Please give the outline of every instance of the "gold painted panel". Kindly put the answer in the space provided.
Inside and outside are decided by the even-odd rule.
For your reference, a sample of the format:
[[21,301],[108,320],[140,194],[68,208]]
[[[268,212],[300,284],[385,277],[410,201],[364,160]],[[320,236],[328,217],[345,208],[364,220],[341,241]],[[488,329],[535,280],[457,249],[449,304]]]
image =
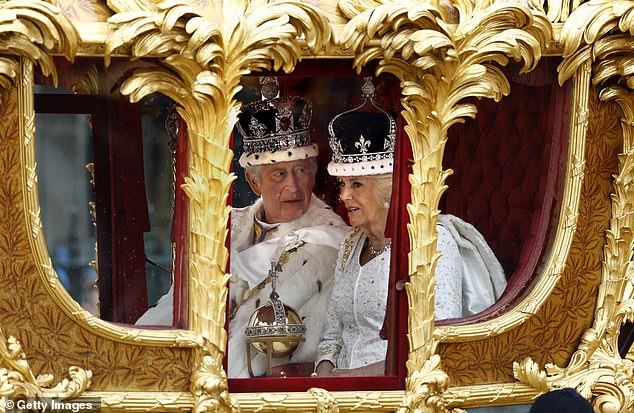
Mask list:
[[579,217],[569,256],[561,278],[548,299],[535,315],[516,328],[492,339],[462,343],[440,344],[439,353],[443,361],[443,367],[449,375],[452,384],[464,386],[477,384],[514,381],[512,363],[530,355],[540,365],[547,363],[565,366],[578,345],[582,335],[592,324],[603,259],[603,247],[606,243],[605,232],[608,227],[610,215],[610,194],[613,190],[612,175],[618,171],[618,154],[621,150],[622,134],[620,122],[621,110],[616,103],[598,103],[596,87],[590,95],[590,112],[586,147],[587,153],[586,170],[581,191]]
[[[3,272],[0,281],[0,328],[6,336],[13,336],[19,340],[35,375],[45,373],[54,375],[56,383],[65,377],[70,366],[78,366],[93,372],[92,387],[107,390],[142,390],[183,391],[188,389],[191,369],[191,352],[185,349],[123,344],[96,334],[77,321],[77,317],[71,317],[53,300],[41,275],[31,241],[33,227],[28,225],[30,212],[26,209],[23,183],[29,178],[21,161],[21,152],[26,146],[20,131],[32,126],[33,114],[23,113],[25,105],[19,88],[3,90],[1,96],[0,121],[4,126],[0,141],[0,210],[4,216],[0,223],[0,268]],[[27,84],[31,82],[28,71],[24,78]]]

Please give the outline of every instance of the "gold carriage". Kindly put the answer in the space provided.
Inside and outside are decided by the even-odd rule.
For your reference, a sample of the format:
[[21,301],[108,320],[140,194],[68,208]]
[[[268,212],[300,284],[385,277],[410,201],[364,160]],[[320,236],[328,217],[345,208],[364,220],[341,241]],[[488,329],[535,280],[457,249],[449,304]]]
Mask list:
[[[342,1],[208,0],[0,1],[0,70],[2,131],[0,138],[0,377],[0,411],[10,411],[9,397],[99,397],[102,411],[161,411],[324,412],[403,411],[438,412],[484,407],[529,404],[540,392],[573,386],[601,412],[628,412],[634,408],[633,366],[626,353],[631,342],[633,221],[634,99],[630,91],[634,40],[634,1],[508,0]],[[224,362],[227,340],[227,225],[234,174],[232,133],[242,102],[251,99],[259,74],[279,76],[291,89],[313,95],[326,109],[350,98],[359,75],[377,76],[402,124],[395,185],[399,190],[401,264],[393,269],[396,303],[392,314],[390,368],[383,378],[325,380],[314,378],[227,379]],[[451,210],[479,226],[506,267],[510,288],[495,306],[474,317],[434,323],[434,265],[437,260],[435,223],[440,210]],[[89,151],[94,178],[96,237],[72,241],[84,250],[97,251],[92,267],[98,269],[99,309],[94,316],[64,283],[63,251],[55,248],[46,226],[69,226],[64,214],[78,211],[65,196],[56,205],[50,193],[66,193],[61,184],[74,178],[70,168],[54,172],[54,165],[81,164]],[[132,213],[145,186],[137,184],[151,163],[125,163],[131,154],[159,147],[168,183],[146,196],[167,199],[168,223],[163,225],[167,266],[152,262],[175,287],[175,321],[170,328],[142,328],[129,325],[148,304],[143,229],[148,223]],[[51,127],[38,121],[48,114],[79,115],[93,141],[65,157],[49,158],[45,154],[64,149],[65,128],[57,138],[42,137]],[[162,123],[162,142],[133,140],[148,112]],[[136,104],[159,95],[168,99],[158,108]]]

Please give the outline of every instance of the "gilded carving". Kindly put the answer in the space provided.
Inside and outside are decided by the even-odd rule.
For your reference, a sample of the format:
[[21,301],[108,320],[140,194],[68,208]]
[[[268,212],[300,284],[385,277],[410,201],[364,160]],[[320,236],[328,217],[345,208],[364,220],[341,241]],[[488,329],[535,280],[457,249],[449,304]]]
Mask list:
[[227,195],[234,177],[229,171],[233,153],[229,148],[229,139],[240,109],[240,103],[235,100],[235,95],[240,89],[240,77],[255,70],[270,69],[291,71],[302,55],[296,39],[301,36],[314,53],[330,40],[331,30],[328,21],[310,6],[297,2],[201,2],[194,4],[178,1],[156,5],[114,1],[110,4],[119,13],[108,20],[116,27],[106,42],[106,59],[121,46],[131,46],[135,57],[157,54],[164,55],[165,70],[138,70],[121,86],[121,92],[135,101],[154,92],[160,92],[172,98],[180,106],[176,109],[188,125],[190,144],[190,169],[184,188],[189,198],[191,249],[189,257],[189,274],[190,328],[203,336],[202,347],[195,350],[191,390],[195,397],[194,411],[233,411],[238,409],[237,403],[228,393],[226,376],[221,366],[226,347],[225,312],[229,274],[224,273],[228,255],[225,243],[229,210]]
[[341,412],[346,411],[353,411],[394,412],[399,406],[403,398],[403,391],[352,391],[330,392],[316,388],[311,388],[307,392],[285,393],[245,393],[233,394],[239,402],[241,412],[248,412],[271,413],[282,411],[292,411],[303,412],[321,409],[332,412],[336,409]]
[[[575,233],[586,228],[587,220],[579,226],[580,210],[585,206],[581,203],[586,166],[585,158],[588,123],[588,89],[590,85],[590,74],[584,67],[571,86],[571,104],[575,109],[567,132],[568,140],[567,164],[563,173],[565,177],[558,217],[551,240],[550,252],[544,256],[539,269],[540,276],[534,284],[530,295],[526,296],[498,317],[471,325],[441,326],[437,328],[436,333],[441,342],[440,352],[444,361],[451,360],[451,366],[458,369],[449,369],[453,383],[466,384],[463,377],[471,376],[474,382],[487,381],[494,377],[501,381],[504,376],[509,376],[511,359],[507,357],[516,350],[513,344],[520,340],[532,341],[526,336],[539,336],[545,331],[549,330],[549,326],[541,322],[530,328],[524,327],[536,321],[531,319],[540,312],[549,298],[555,296],[558,300],[565,294],[557,286],[569,272],[570,259],[574,260],[580,258],[573,255]],[[589,312],[579,304],[592,305],[592,297],[583,291],[582,296],[591,299],[579,302],[578,297],[562,301],[572,303],[565,311],[573,314],[574,319],[579,318],[579,313]],[[485,360],[490,357],[493,362],[492,367],[487,367],[490,376],[477,378],[467,372],[474,368],[480,360]],[[602,241],[599,231],[585,231],[586,241],[599,245]],[[467,350],[476,355],[469,364],[459,362],[460,354]],[[555,317],[553,321],[559,323],[568,323],[572,319]],[[559,309],[560,307],[550,302],[544,309]],[[495,344],[494,348],[498,349],[493,354],[489,349],[491,342]],[[595,206],[594,212],[605,211],[605,208]],[[588,260],[587,254],[583,254],[581,260]],[[483,339],[493,339],[486,345]],[[614,165],[606,161],[605,166]],[[545,348],[543,343],[538,349]]]
[[598,290],[598,300],[593,325],[584,334],[578,348],[571,358],[567,366],[563,368],[551,363],[545,364],[545,371],[540,371],[536,362],[529,358],[514,364],[514,373],[517,378],[543,391],[551,388],[574,387],[586,398],[592,398],[595,409],[601,412],[621,412],[630,411],[634,406],[633,365],[630,360],[621,358],[618,352],[618,340],[620,327],[627,320],[631,320],[634,302],[630,297],[632,291],[627,291],[631,281],[630,266],[634,244],[631,232],[633,211],[629,201],[634,195],[632,168],[634,157],[631,124],[634,114],[634,97],[627,91],[621,87],[605,88],[600,95],[603,100],[616,100],[623,110],[625,117],[623,123],[623,152],[619,157],[619,174],[615,175],[610,224],[605,234],[605,244],[603,248],[602,282]]
[[631,2],[623,0],[612,1],[608,0],[602,0],[584,4],[577,9],[563,27],[560,41],[564,46],[563,54],[564,60],[560,67],[559,73],[560,83],[571,77],[578,67],[589,61],[593,61],[593,84],[606,84],[612,77],[627,83],[628,88],[632,88],[634,84],[631,76],[634,72],[628,63],[631,56],[631,36],[629,31],[632,27],[632,15],[634,8]]
[[7,88],[13,86],[21,73],[20,68],[20,57],[31,60],[38,64],[45,76],[52,75],[56,83],[57,75],[51,52],[61,52],[67,59],[72,60],[78,47],[79,36],[76,30],[69,20],[60,13],[59,9],[45,2],[34,0],[26,1],[8,1],[0,3],[0,33],[2,33],[0,64],[0,87]]
[[87,397],[99,397],[101,400],[101,411],[107,411],[143,413],[150,411],[158,411],[168,413],[185,413],[190,412],[193,404],[193,397],[191,393],[187,392],[164,392],[158,391],[154,392],[122,391],[104,391],[94,392],[88,391],[83,394]]
[[[23,61],[20,67],[21,79],[16,88],[5,90],[0,95],[0,118],[4,126],[0,134],[0,223],[0,326],[8,335],[13,336],[21,343],[32,370],[37,374],[44,372],[52,374],[58,382],[67,374],[68,366],[76,366],[93,372],[92,385],[101,389],[119,389],[123,387],[150,390],[183,390],[187,388],[191,362],[190,353],[181,348],[151,348],[133,344],[125,345],[104,337],[105,333],[93,334],[97,329],[85,328],[96,320],[76,304],[61,286],[51,266],[46,247],[37,222],[38,213],[34,152],[30,152],[34,143],[32,93],[33,65]],[[186,342],[186,335],[171,333],[170,343]],[[101,322],[118,331],[132,330]]]
[[[57,381],[84,389],[89,381],[103,398],[105,411],[292,411],[449,411],[454,408],[530,401],[539,392],[562,385],[577,386],[601,412],[632,408],[632,364],[615,353],[619,327],[631,314],[629,261],[634,238],[630,232],[631,148],[632,97],[619,88],[603,91],[602,98],[616,100],[625,112],[623,156],[616,158],[623,132],[616,120],[621,114],[616,103],[597,104],[595,97],[575,97],[562,209],[548,261],[530,296],[514,310],[493,321],[471,326],[435,327],[433,319],[433,269],[437,260],[435,222],[448,171],[441,168],[448,127],[476,114],[472,106],[461,102],[464,97],[501,98],[510,88],[498,66],[517,59],[529,71],[545,51],[558,53],[558,25],[553,33],[549,22],[570,22],[560,33],[567,58],[561,68],[561,79],[589,77],[588,59],[595,55],[594,83],[607,83],[618,75],[631,87],[631,70],[627,60],[631,1],[594,1],[580,6],[581,0],[509,2],[431,1],[348,0],[339,4],[310,1],[314,8],[291,1],[108,1],[50,1],[7,1],[0,7],[9,17],[0,21],[3,51],[0,60],[0,118],[4,127],[0,134],[0,325],[12,337],[4,341],[5,350],[22,342],[30,366],[20,379],[42,389]],[[230,394],[222,364],[225,349],[226,249],[227,196],[231,183],[229,137],[240,107],[234,98],[242,75],[261,69],[293,69],[300,57],[317,52],[323,57],[350,56],[353,51],[357,68],[374,59],[382,59],[378,71],[396,74],[402,82],[404,115],[415,155],[410,223],[409,344],[408,376],[405,391],[327,392],[319,388],[300,393]],[[134,101],[158,91],[175,100],[190,129],[191,165],[186,187],[190,199],[192,251],[190,257],[190,331],[135,330],[99,321],[82,310],[62,289],[50,263],[41,232],[33,144],[31,65],[22,65],[21,56],[39,65],[45,74],[55,76],[51,53],[100,55],[160,56],[166,70],[139,69],[120,89]],[[17,371],[2,360],[0,389]],[[30,380],[42,371],[64,378],[72,364],[71,379]],[[342,30],[338,25],[331,36],[330,23],[344,23],[343,15],[351,22]],[[574,94],[594,92],[579,81]],[[12,26],[14,20],[29,30],[26,37]],[[512,360],[518,360],[515,373],[522,383],[513,380]],[[618,172],[613,188],[610,178]]]
[[[621,124],[623,135],[618,174],[614,175],[609,226],[605,233],[601,282],[598,289],[596,309],[592,326],[587,330],[567,366],[562,368],[550,363],[545,365],[545,371],[539,371],[537,364],[529,358],[515,364],[516,378],[546,388],[575,387],[585,398],[592,398],[594,409],[601,412],[613,412],[630,411],[634,406],[633,365],[631,360],[621,358],[618,352],[618,340],[621,326],[625,321],[632,320],[634,302],[631,289],[631,263],[634,240],[632,234],[634,209],[630,206],[634,191],[632,168],[634,160],[634,131],[632,127],[634,119],[634,97],[631,92],[631,71],[625,62],[631,57],[631,50],[625,46],[630,39],[631,19],[634,8],[630,2],[613,2],[599,1],[586,4],[575,11],[561,32],[564,45],[564,58],[560,72],[560,81],[565,80],[576,67],[589,62],[593,64],[593,83],[605,86],[600,93],[602,101],[616,101],[624,114]],[[617,81],[627,85],[629,89],[616,85]]]
[[51,0],[50,2],[59,8],[62,14],[74,21],[95,22],[105,21],[112,13],[103,3],[97,0]]
[[449,384],[448,376],[440,367],[440,358],[435,354],[439,338],[434,333],[434,269],[439,256],[436,250],[436,227],[439,200],[446,188],[445,180],[452,171],[441,168],[448,127],[469,117],[475,117],[475,106],[460,102],[467,97],[483,97],[498,100],[509,93],[509,82],[495,64],[505,65],[512,59],[523,64],[522,73],[534,67],[553,36],[551,25],[543,13],[533,13],[526,5],[488,2],[456,2],[454,8],[435,2],[424,3],[340,1],[340,7],[351,19],[342,32],[342,40],[355,51],[354,64],[358,69],[372,59],[381,59],[377,72],[389,72],[401,79],[403,115],[407,123],[406,130],[412,144],[414,160],[410,181],[412,185],[408,229],[410,236],[410,281],[406,286],[409,308],[409,357],[407,364],[406,394],[401,409],[405,411],[448,411],[442,396]]
[[308,390],[317,400],[317,413],[339,413],[339,411],[336,400],[334,398],[329,392],[323,389],[317,388],[312,388]]
[[[0,396],[7,397],[59,397],[70,398],[80,396],[91,383],[92,372],[75,366],[69,368],[70,379],[64,379],[55,385],[51,386],[54,381],[54,375],[48,374],[35,376],[18,341],[12,336],[6,338],[4,334],[0,329]],[[4,412],[5,408],[2,403],[0,410]]]
[[[557,281],[551,291],[539,291],[537,284],[530,294],[543,303],[535,306],[535,312],[524,323],[498,336],[483,340],[449,343],[441,343],[439,351],[452,383],[462,386],[471,386],[487,383],[507,383],[513,380],[513,362],[521,360],[528,354],[539,364],[550,363],[565,365],[577,348],[581,335],[591,326],[598,288],[601,279],[602,251],[605,240],[605,231],[608,227],[610,207],[609,195],[612,190],[611,175],[617,171],[622,132],[618,117],[620,110],[615,103],[599,105],[594,89],[588,87],[588,81],[578,81],[574,88],[578,94],[584,91],[588,98],[587,134],[570,139],[570,146],[581,144],[582,148],[569,148],[569,152],[586,153],[583,169],[578,212],[579,216],[574,228],[574,235],[563,271],[559,277],[556,273],[541,277],[538,283],[551,282],[550,278],[557,277]],[[548,297],[545,302],[540,296]]]

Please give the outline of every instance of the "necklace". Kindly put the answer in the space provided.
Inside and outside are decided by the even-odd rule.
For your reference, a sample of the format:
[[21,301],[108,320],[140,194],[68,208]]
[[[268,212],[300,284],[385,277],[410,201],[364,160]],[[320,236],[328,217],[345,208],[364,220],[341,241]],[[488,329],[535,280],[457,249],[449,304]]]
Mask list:
[[379,255],[389,249],[391,245],[391,240],[387,242],[386,243],[383,248],[377,249],[374,248],[372,244],[369,240],[369,238],[367,239],[368,251],[371,257],[375,257]]

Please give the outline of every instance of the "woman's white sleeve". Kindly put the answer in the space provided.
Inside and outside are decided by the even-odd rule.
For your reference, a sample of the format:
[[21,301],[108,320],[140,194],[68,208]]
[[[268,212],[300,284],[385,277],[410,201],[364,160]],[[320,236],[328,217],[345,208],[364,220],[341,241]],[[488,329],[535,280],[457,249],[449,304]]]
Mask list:
[[436,286],[435,297],[435,319],[439,320],[462,317],[462,262],[457,243],[449,231],[444,226],[437,225],[438,239],[437,248],[442,254],[436,266],[435,275]]
[[341,275],[340,271],[341,263],[341,257],[339,257],[335,267],[334,284],[331,295],[326,316],[323,333],[319,344],[315,364],[316,367],[321,361],[331,361],[336,368],[337,361],[342,345],[341,330],[342,332],[342,324],[335,309],[338,292],[342,291],[342,286],[340,285]]

